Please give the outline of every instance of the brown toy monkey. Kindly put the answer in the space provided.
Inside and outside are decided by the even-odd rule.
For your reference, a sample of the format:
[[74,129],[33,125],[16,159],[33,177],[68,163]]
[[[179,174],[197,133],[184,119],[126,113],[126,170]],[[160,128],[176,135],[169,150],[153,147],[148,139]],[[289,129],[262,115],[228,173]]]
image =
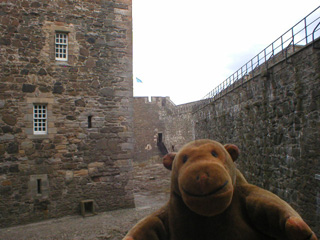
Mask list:
[[272,193],[248,183],[233,162],[238,158],[239,150],[235,145],[223,145],[211,140],[196,140],[186,145],[177,153],[172,153],[164,157],[164,165],[170,170],[172,166],[170,199],[166,205],[157,211],[143,219],[129,231],[124,240],[269,240],[273,239],[290,240],[317,240],[316,236],[295,210],[288,204]]

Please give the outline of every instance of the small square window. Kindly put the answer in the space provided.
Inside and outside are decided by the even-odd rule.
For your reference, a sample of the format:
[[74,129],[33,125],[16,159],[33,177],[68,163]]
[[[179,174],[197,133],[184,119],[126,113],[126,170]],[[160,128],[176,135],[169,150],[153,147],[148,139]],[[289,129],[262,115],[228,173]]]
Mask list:
[[56,32],[55,37],[55,59],[59,61],[67,61],[68,59],[68,34],[66,33],[62,33]]
[[44,104],[34,104],[33,113],[33,131],[35,135],[47,134],[47,117],[46,110],[47,106]]

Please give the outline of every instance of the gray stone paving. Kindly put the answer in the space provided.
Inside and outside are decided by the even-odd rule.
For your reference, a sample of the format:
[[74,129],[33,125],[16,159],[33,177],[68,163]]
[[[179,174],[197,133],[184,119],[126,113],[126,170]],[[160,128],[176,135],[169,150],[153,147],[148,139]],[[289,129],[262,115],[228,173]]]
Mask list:
[[0,229],[0,239],[3,240],[67,240],[103,240],[108,239],[112,240],[121,239],[130,228],[132,226],[140,219],[155,209],[157,207],[144,207],[146,208],[125,209],[102,213],[95,216],[87,217],[84,218],[80,216],[72,216],[25,225],[8,228]]

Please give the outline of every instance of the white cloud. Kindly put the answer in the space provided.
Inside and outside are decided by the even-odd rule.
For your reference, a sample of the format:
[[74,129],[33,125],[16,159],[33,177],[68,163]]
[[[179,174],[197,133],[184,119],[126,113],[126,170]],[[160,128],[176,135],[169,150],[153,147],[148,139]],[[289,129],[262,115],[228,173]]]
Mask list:
[[134,96],[169,96],[177,104],[199,100],[236,70],[291,27],[319,5],[318,0],[309,0],[300,5],[288,0],[277,1],[271,0],[262,2],[250,0],[237,1],[233,0],[215,2],[211,0],[200,0],[196,1],[186,0],[133,0],[133,32],[134,76],[143,80],[143,84],[134,84]]

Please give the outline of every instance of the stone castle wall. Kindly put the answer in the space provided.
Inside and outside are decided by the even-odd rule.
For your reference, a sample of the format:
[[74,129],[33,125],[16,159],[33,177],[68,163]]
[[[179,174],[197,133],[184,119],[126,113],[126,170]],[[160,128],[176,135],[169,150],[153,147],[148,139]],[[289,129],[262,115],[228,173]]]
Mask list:
[[168,152],[177,151],[186,143],[194,139],[193,123],[192,116],[192,106],[196,103],[190,103],[176,106],[170,99],[169,97],[152,97],[150,102],[147,97],[134,97],[134,161],[158,160],[163,155],[158,146],[159,141],[162,141]]
[[154,158],[158,158],[162,155],[157,145],[158,141],[161,140],[159,137],[165,138],[164,134],[165,128],[165,122],[160,118],[161,112],[166,106],[166,98],[156,97],[152,97],[150,103],[148,97],[134,97],[134,109],[133,113],[134,125],[134,161],[139,162],[149,160]]
[[[132,153],[133,149],[132,112],[133,107],[132,92],[132,37],[131,0],[50,1],[5,0],[0,3],[0,176],[0,227],[44,219],[80,213],[80,200],[92,199],[97,212],[119,208],[130,207],[134,205],[132,190]],[[33,130],[33,104],[45,104],[47,111],[47,133],[43,135],[34,135]],[[68,61],[55,61],[55,36],[57,32],[68,33]]]
[[267,70],[265,65],[255,70],[254,77],[246,81],[240,81],[231,86],[211,103],[202,104],[202,108],[194,108],[195,138],[209,138],[217,140],[223,143],[233,143],[239,146],[241,153],[237,163],[249,182],[270,190],[291,204],[303,217],[319,235],[320,231],[320,182],[315,175],[320,173],[320,50],[310,45],[287,58],[269,65]]
[[166,125],[165,131],[166,137],[165,144],[171,148],[171,151],[179,151],[183,146],[185,144],[195,139],[194,125],[194,121],[192,111],[193,106],[198,102],[192,102],[187,104],[177,105],[174,111],[170,114],[163,116],[163,119],[165,119]]

